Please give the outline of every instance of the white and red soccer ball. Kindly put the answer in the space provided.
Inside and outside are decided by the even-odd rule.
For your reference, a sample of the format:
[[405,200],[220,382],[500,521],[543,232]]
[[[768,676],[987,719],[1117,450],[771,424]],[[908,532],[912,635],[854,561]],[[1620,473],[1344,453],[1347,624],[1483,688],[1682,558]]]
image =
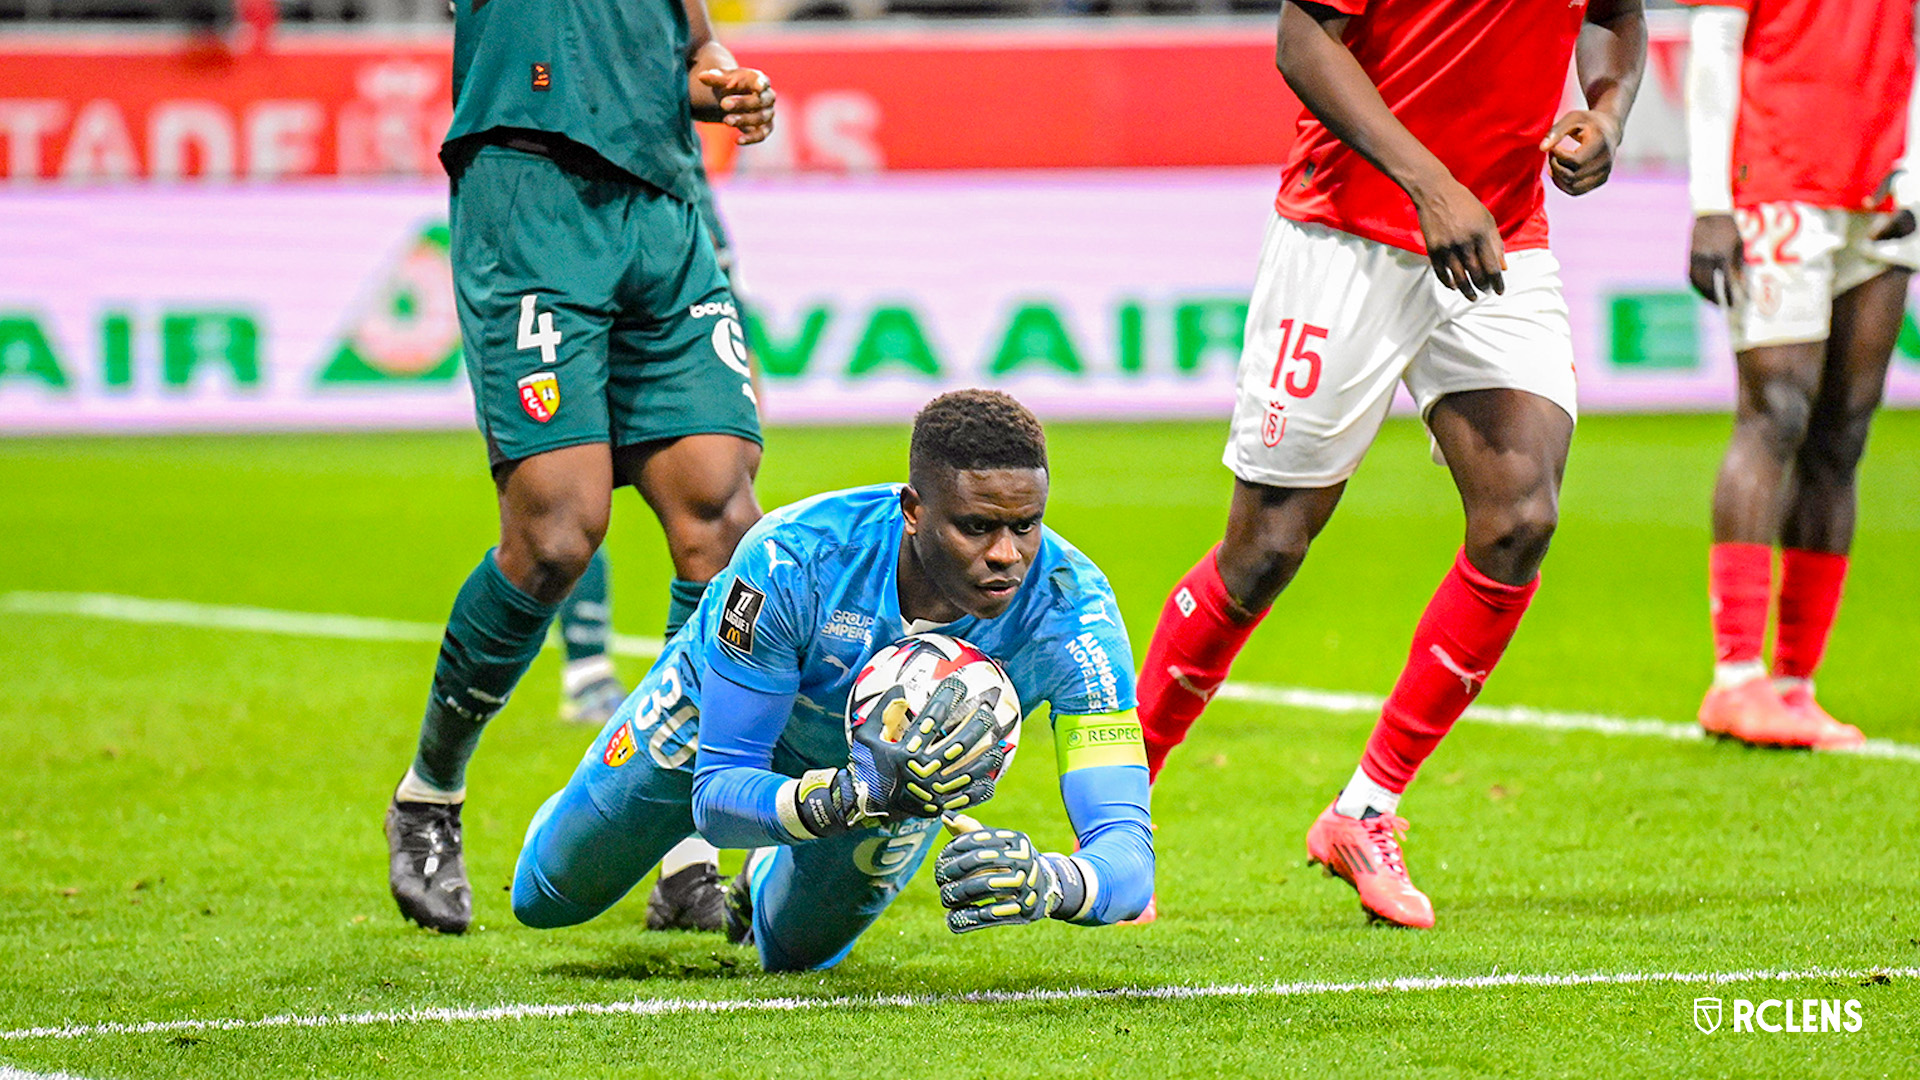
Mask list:
[[[867,662],[858,675],[849,696],[846,719],[849,740],[856,723],[863,722],[882,697],[895,687],[901,688],[910,714],[916,717],[945,678],[959,676],[966,688],[964,702],[969,705],[984,699],[991,704],[997,724],[1006,732],[1000,741],[1005,750],[1005,761],[996,776],[1004,775],[1012,763],[1020,736],[1022,712],[1017,691],[999,663],[971,643],[942,634],[924,633],[909,636],[879,650]],[[957,725],[971,715],[972,708],[954,709],[949,725]],[[900,732],[889,732],[888,737],[896,742]]]

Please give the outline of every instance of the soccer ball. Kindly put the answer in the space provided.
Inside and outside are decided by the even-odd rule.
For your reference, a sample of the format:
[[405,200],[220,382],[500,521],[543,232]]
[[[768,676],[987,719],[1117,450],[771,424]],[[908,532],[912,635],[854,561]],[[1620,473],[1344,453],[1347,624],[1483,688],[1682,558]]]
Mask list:
[[[1006,754],[997,779],[1011,766],[1020,736],[1022,712],[1017,692],[1001,664],[967,641],[935,633],[913,634],[881,649],[869,659],[857,677],[849,697],[846,720],[849,742],[854,727],[865,719],[898,686],[907,706],[906,713],[884,717],[883,737],[898,742],[910,717],[917,715],[943,680],[956,675],[966,684],[966,701],[984,699],[992,704],[997,723],[1007,731],[1001,742]],[[971,714],[956,708],[951,718],[956,725]]]

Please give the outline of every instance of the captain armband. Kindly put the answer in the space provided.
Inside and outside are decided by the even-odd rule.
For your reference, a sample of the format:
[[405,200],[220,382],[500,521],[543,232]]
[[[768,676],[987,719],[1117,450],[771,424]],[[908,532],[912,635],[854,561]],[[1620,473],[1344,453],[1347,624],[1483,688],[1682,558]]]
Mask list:
[[1057,715],[1054,719],[1054,738],[1058,771],[1062,774],[1076,770],[1107,766],[1147,766],[1141,724],[1134,709],[1119,712],[1083,716]]

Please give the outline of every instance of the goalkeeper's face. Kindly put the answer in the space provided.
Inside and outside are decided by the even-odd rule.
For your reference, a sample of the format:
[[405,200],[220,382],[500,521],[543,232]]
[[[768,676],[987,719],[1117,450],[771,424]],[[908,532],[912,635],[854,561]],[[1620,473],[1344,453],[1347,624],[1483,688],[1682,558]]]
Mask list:
[[950,603],[971,616],[990,619],[1007,610],[1037,555],[1041,539],[1040,527],[1048,492],[1048,474],[1044,468],[1006,468],[978,470],[941,469],[925,483],[911,488],[904,504],[915,554],[929,582]]

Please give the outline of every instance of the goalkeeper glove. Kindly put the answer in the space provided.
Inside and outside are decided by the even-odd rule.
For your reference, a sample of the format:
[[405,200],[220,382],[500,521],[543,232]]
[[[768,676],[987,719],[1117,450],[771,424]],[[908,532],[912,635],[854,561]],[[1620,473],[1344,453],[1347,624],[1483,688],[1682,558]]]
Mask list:
[[935,877],[950,929],[956,934],[993,926],[1030,923],[1046,917],[1072,919],[1085,908],[1089,885],[1081,864],[1062,854],[1037,852],[1026,833],[1003,829],[981,829],[959,835],[943,849],[936,861]]
[[[816,837],[913,818],[931,818],[983,803],[992,797],[996,778],[1004,763],[1006,730],[997,722],[992,701],[963,702],[965,683],[952,676],[938,686],[918,715],[908,717],[903,689],[890,690],[853,727],[848,768],[809,771],[794,786],[795,811],[802,826]],[[888,738],[884,729],[890,721],[906,723],[896,742]]]

